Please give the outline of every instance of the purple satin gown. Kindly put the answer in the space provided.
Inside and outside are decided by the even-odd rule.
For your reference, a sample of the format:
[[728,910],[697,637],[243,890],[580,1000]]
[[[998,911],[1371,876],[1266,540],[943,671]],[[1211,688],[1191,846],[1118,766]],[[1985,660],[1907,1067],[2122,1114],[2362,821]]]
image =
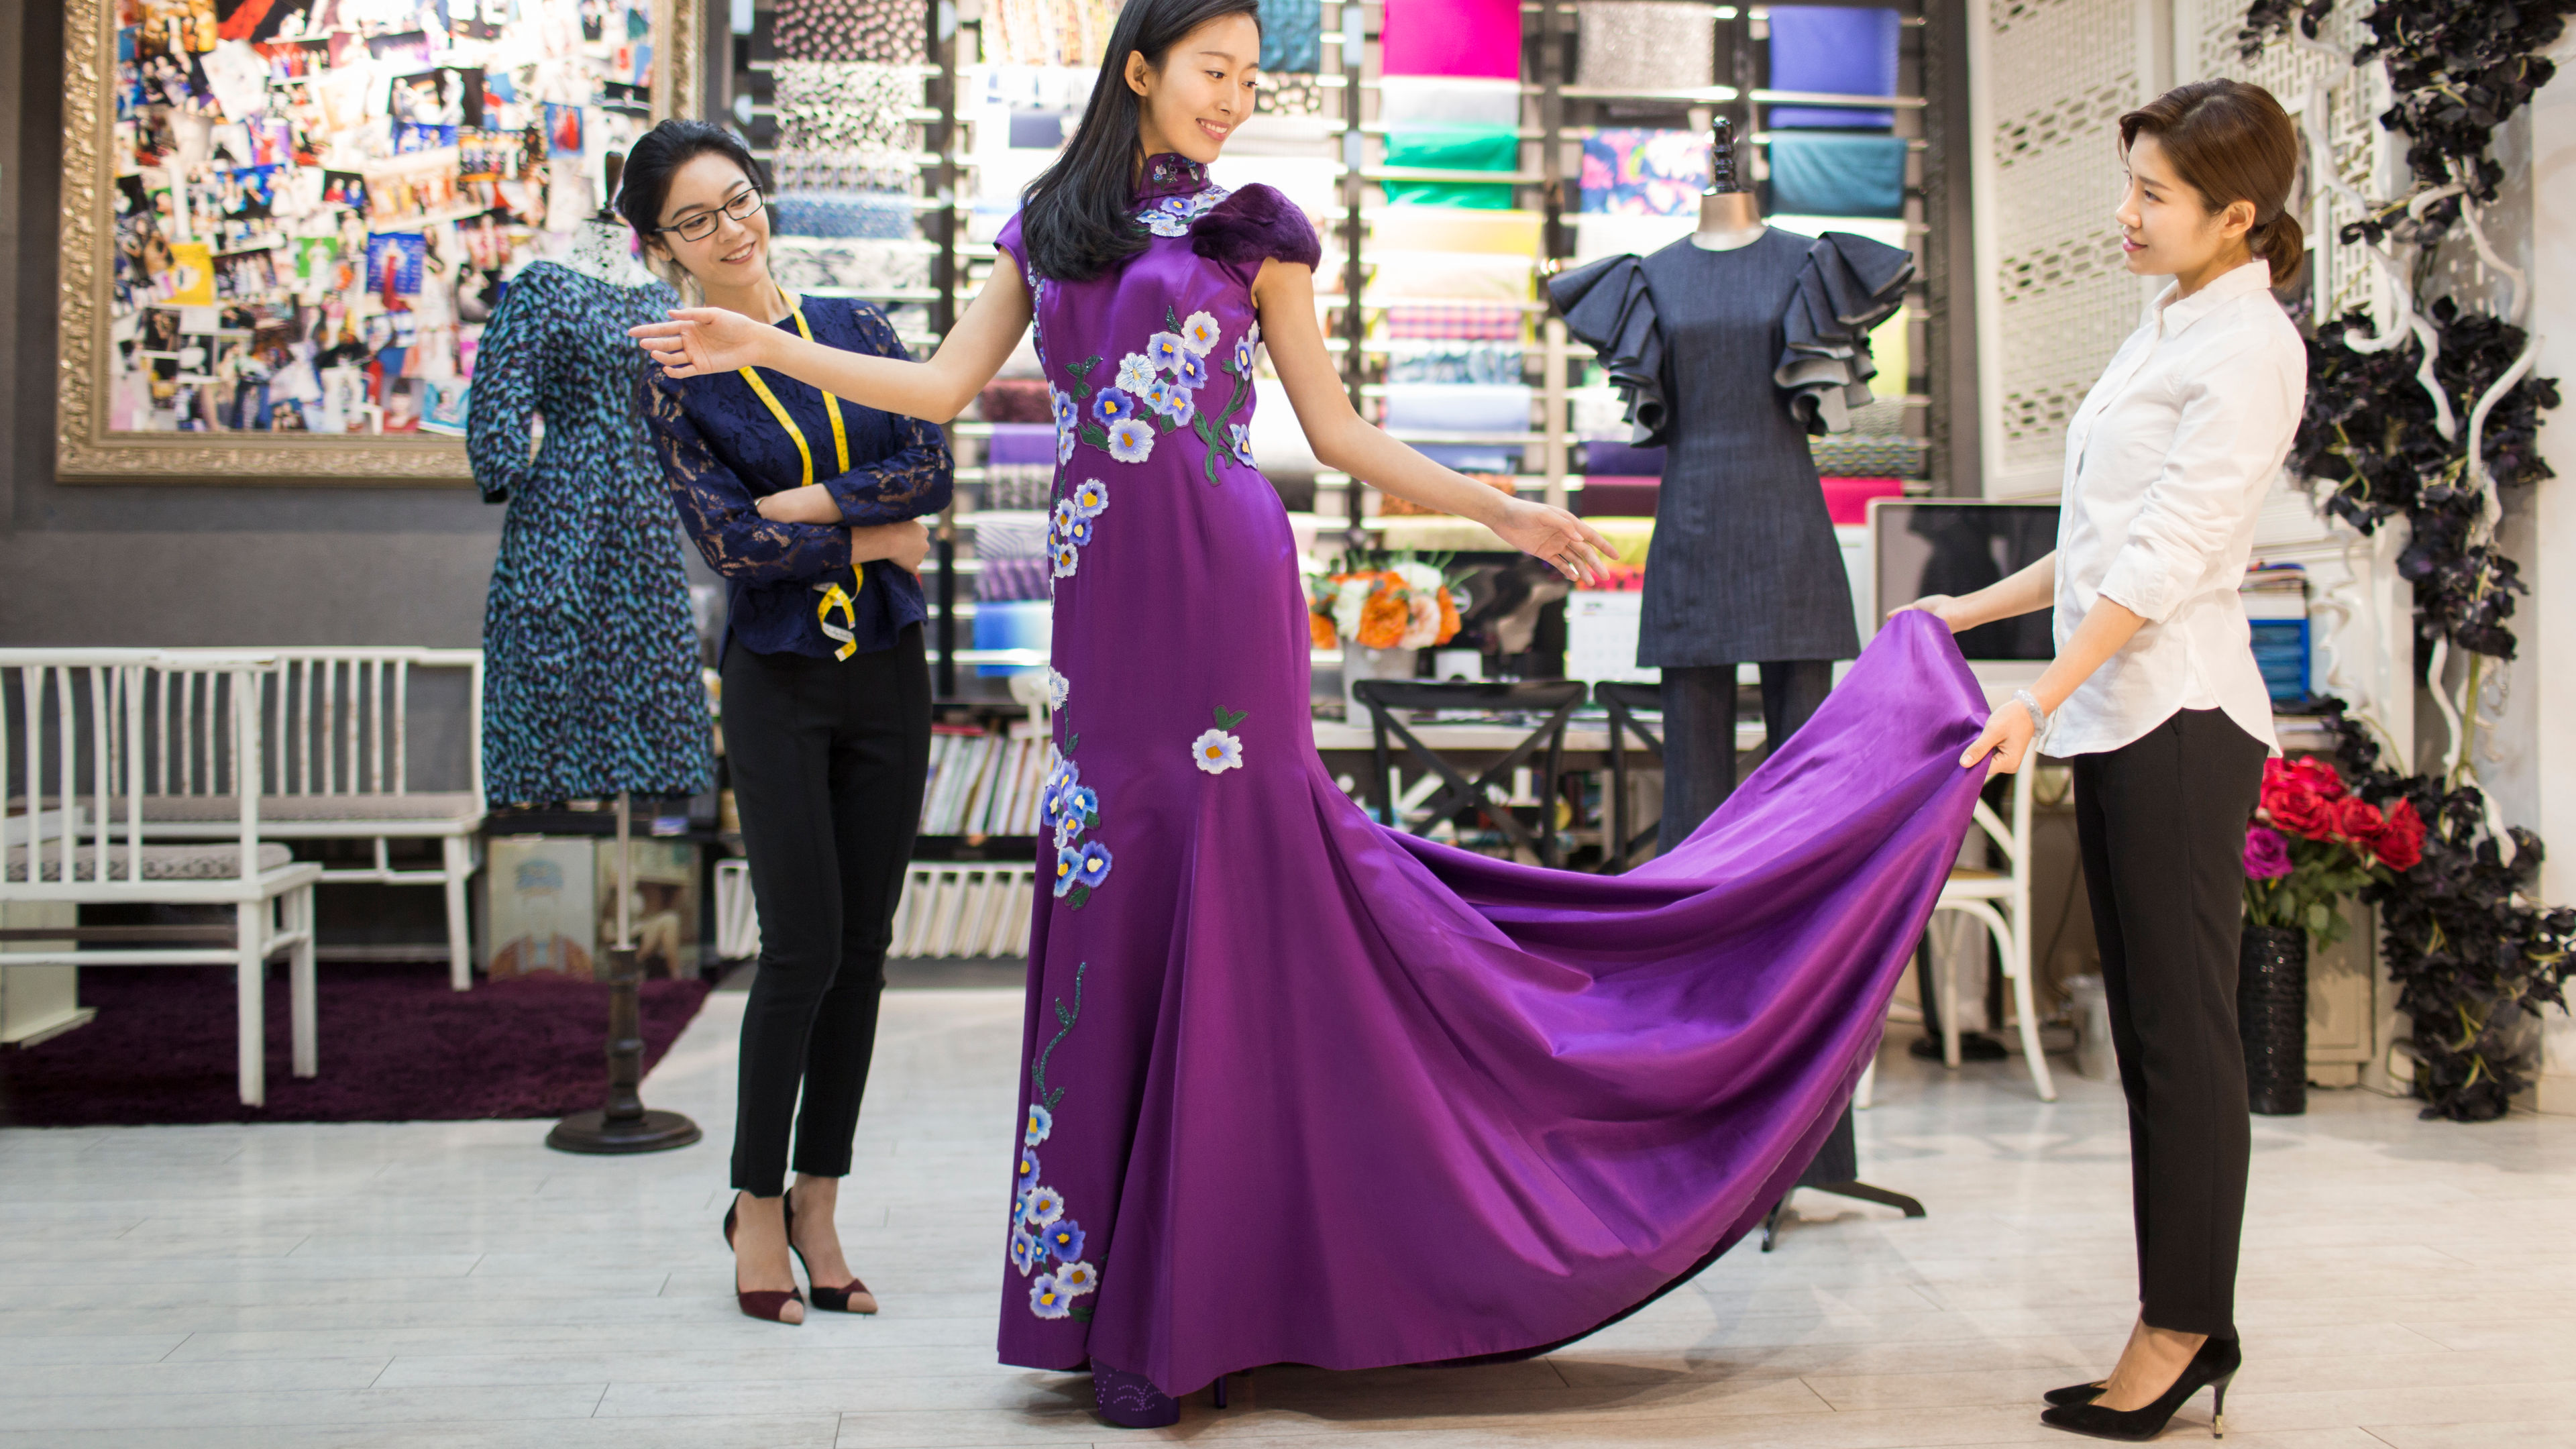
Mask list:
[[[1035,281],[1036,324],[1059,427],[1054,552],[1055,767],[1032,952],[1021,1079],[1025,1142],[1016,1165],[998,1348],[1005,1363],[1043,1369],[1116,1368],[1177,1396],[1228,1372],[1283,1361],[1346,1369],[1533,1351],[1590,1332],[1686,1277],[1761,1220],[1836,1120],[1878,1038],[1886,1002],[1955,855],[1983,774],[1955,763],[1985,716],[1981,695],[1944,630],[1920,613],[1897,618],[1813,719],[1678,850],[1616,878],[1522,867],[1377,826],[1322,768],[1310,726],[1307,616],[1288,519],[1243,447],[1256,319],[1248,288],[1264,257],[1314,262],[1312,229],[1270,187],[1225,194],[1179,157],[1158,156],[1138,201],[1152,244],[1117,272],[1086,282]],[[1028,269],[1015,218],[1000,244]]]

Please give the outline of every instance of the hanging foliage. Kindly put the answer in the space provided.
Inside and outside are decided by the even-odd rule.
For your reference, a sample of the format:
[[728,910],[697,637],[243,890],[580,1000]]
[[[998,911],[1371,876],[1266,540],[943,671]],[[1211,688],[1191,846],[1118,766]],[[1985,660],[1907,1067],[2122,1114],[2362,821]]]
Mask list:
[[[2520,325],[2522,278],[2488,252],[2477,208],[2494,200],[2505,173],[2488,152],[2495,133],[2555,71],[2538,52],[2556,41],[2576,0],[2382,0],[2360,18],[2371,38],[2351,55],[2353,65],[2383,64],[2395,99],[2378,123],[2405,136],[2412,191],[2389,201],[2367,200],[2341,237],[2378,252],[2397,314],[2377,320],[2356,312],[2320,325],[2309,345],[2309,395],[2289,464],[2330,512],[2367,535],[2397,517],[2409,530],[2396,567],[2413,586],[2418,640],[2469,655],[2467,706],[2446,767],[2413,775],[2382,764],[2379,744],[2333,700],[2326,701],[2343,772],[2357,796],[2386,812],[2404,803],[2427,825],[2420,861],[2363,891],[2380,913],[2384,960],[2411,1023],[2410,1045],[2425,1116],[2475,1122],[2502,1117],[2530,1072],[2524,1022],[2564,1002],[2576,911],[2544,908],[2532,895],[2544,847],[2531,831],[2502,827],[2469,775],[2484,659],[2511,659],[2519,568],[2492,540],[2504,495],[2553,476],[2536,449],[2540,413],[2561,403],[2555,380],[2529,375],[2531,339]],[[2513,280],[2515,317],[2499,317],[2440,298],[2416,307],[2446,238],[2463,224],[2482,254]],[[2253,0],[2238,41],[2248,60],[2295,27],[2312,47],[2337,0]]]

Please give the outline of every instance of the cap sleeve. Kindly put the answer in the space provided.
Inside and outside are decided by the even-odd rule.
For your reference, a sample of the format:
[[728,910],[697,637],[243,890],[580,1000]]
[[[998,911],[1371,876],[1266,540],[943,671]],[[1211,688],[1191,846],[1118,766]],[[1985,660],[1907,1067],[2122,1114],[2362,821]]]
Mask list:
[[1566,271],[1547,281],[1548,296],[1574,336],[1594,348],[1603,371],[1628,400],[1627,419],[1632,424],[1632,446],[1650,446],[1662,443],[1669,415],[1662,376],[1665,346],[1639,257],[1624,253]]
[[1015,212],[1002,224],[994,244],[998,250],[1008,254],[1014,260],[1024,285],[1032,284],[1034,276],[1029,266],[1022,226],[1023,213]]
[[1270,258],[1316,269],[1321,259],[1320,241],[1305,213],[1276,188],[1256,182],[1237,189],[1196,221],[1191,230],[1193,253],[1241,271],[1248,277]]
[[1844,232],[1827,232],[1810,246],[1784,318],[1784,349],[1775,372],[1775,383],[1788,392],[1791,415],[1812,434],[1847,431],[1851,425],[1849,409],[1869,402],[1869,381],[1877,371],[1869,349],[1868,332],[1898,310],[1917,266],[1911,252]]

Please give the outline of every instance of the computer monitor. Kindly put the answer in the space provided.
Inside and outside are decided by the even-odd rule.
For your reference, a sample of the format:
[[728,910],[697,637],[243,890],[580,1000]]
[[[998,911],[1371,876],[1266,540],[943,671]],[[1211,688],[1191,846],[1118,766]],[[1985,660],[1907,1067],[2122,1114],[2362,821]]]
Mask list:
[[[2057,546],[2059,508],[2056,504],[1963,499],[1882,497],[1869,503],[1873,619],[1884,618],[1886,611],[1928,594],[1962,595],[1995,582],[2040,559]],[[1972,664],[2048,661],[2054,653],[2051,610],[2043,610],[1967,630],[1956,637],[1963,654]]]

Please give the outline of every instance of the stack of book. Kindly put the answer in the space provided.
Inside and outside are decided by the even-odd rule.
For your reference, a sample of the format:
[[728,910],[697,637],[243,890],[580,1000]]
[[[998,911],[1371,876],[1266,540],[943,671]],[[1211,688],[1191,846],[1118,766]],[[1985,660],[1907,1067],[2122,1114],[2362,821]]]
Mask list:
[[2252,646],[2270,696],[2276,705],[2296,705],[2310,698],[2311,639],[2306,570],[2297,564],[2267,564],[2258,562],[2248,569],[2239,591],[2251,626]]
[[935,725],[919,834],[926,836],[960,836],[976,839],[994,836],[1034,836],[1042,833],[1039,792],[1045,778],[1049,740],[1044,728],[1013,720],[1005,733],[976,726]]
[[924,862],[911,866],[892,930],[891,956],[907,959],[1026,956],[1036,884],[1033,865],[939,864]]

